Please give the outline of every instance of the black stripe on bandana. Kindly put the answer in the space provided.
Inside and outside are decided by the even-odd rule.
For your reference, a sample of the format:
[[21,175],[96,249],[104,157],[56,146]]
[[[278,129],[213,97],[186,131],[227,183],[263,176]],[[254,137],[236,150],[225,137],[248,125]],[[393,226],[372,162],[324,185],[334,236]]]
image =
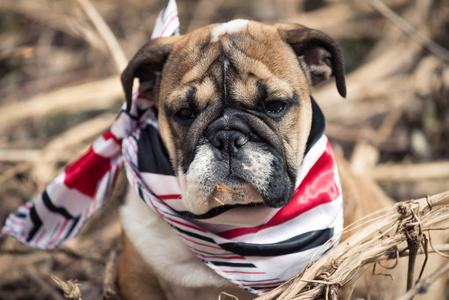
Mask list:
[[322,245],[329,240],[334,235],[333,228],[328,228],[321,230],[313,231],[301,234],[287,240],[271,244],[263,244],[243,243],[239,242],[233,243],[227,243],[219,244],[219,246],[226,250],[242,256],[273,256],[284,255],[308,250]]
[[54,213],[62,215],[65,219],[77,219],[74,217],[63,208],[54,206],[47,192],[47,190],[45,190],[42,195],[42,198],[43,202],[48,210]]
[[173,229],[179,232],[188,236],[214,244],[216,244],[214,240],[208,237],[200,235],[195,233],[180,229],[180,228],[175,226],[171,224],[169,224]]
[[278,287],[281,284],[275,284],[277,285],[272,285],[259,287],[255,286],[250,286],[252,287],[248,289],[249,291],[254,290],[270,290]]
[[34,203],[32,207],[30,210],[30,218],[33,224],[33,228],[30,230],[28,235],[26,239],[26,242],[30,242],[34,237],[35,235],[39,230],[43,224],[42,221],[37,213],[35,206],[35,204]]
[[137,142],[138,150],[138,166],[140,171],[149,173],[174,176],[174,173],[165,147],[156,128],[151,125],[149,125],[144,128],[142,128],[140,133],[140,137]]
[[321,137],[324,133],[325,127],[325,118],[320,108],[312,96],[311,98],[312,112],[312,121],[311,128],[308,139],[306,145],[305,155],[307,154],[312,147]]
[[80,219],[80,216],[77,216],[79,217],[73,219],[74,221],[70,228],[67,232],[65,236],[65,240],[66,239],[71,236],[72,233],[78,223]]
[[63,208],[54,206],[54,205],[49,196],[47,192],[47,190],[45,190],[42,194],[42,198],[43,202],[48,210],[54,213],[61,215],[67,220],[73,220],[73,222],[69,229],[66,233],[64,239],[67,239],[71,234],[75,228],[79,221],[81,217],[80,216],[76,217],[73,216]]
[[27,216],[25,213],[23,213],[16,211],[17,212],[13,212],[13,214],[15,217],[23,219],[24,218]]
[[257,267],[253,264],[249,263],[235,263],[231,262],[215,261],[207,261],[209,262],[216,266],[221,266],[238,267],[251,268],[255,268]]

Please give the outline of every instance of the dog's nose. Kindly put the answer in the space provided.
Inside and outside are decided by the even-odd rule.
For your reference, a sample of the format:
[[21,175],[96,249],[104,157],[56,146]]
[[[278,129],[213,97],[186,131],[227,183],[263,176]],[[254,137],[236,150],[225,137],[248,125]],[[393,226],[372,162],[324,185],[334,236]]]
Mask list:
[[241,132],[233,130],[232,131],[222,130],[217,132],[209,139],[212,145],[219,150],[224,153],[228,152],[232,155],[236,153],[248,142],[248,138]]

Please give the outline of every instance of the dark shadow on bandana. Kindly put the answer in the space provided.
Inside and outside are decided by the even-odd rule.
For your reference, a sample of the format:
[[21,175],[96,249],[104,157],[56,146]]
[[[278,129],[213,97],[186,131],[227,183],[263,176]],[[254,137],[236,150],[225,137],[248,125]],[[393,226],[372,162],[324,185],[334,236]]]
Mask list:
[[149,173],[174,176],[174,172],[168,157],[168,154],[157,129],[150,125],[149,125],[141,129],[140,137],[137,142],[138,146],[138,167],[141,172],[145,172]]
[[305,154],[307,154],[309,151],[321,137],[324,133],[325,127],[325,118],[320,108],[316,102],[313,97],[311,97],[312,111],[312,119],[311,130],[307,141],[306,146]]

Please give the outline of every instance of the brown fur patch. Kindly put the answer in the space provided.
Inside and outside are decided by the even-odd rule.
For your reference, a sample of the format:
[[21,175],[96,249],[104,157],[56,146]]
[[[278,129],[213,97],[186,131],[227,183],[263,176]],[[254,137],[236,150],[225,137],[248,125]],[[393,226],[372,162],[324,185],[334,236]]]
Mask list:
[[123,300],[144,299],[152,300],[153,299],[166,299],[164,294],[157,279],[151,270],[150,266],[146,263],[130,241],[125,232],[122,232],[122,252],[120,256],[118,268],[118,282],[120,295]]

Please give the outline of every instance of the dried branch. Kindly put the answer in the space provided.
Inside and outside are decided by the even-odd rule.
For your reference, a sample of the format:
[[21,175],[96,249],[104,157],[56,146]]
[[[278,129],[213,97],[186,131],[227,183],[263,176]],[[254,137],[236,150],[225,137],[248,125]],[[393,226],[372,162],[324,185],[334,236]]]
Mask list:
[[190,32],[202,26],[208,25],[216,14],[217,10],[223,5],[224,0],[209,1],[201,0],[197,2],[193,15],[196,17],[190,20],[187,28],[187,32]]
[[56,283],[58,287],[62,289],[64,293],[64,297],[68,300],[82,300],[81,296],[82,296],[80,291],[79,289],[80,283],[79,285],[76,281],[70,280],[66,282],[54,275],[51,275],[52,280]]
[[30,268],[28,271],[31,280],[35,283],[48,295],[50,299],[57,300],[64,300],[64,297],[63,297],[45,280],[42,277],[34,268]]
[[123,92],[119,82],[119,78],[115,76],[70,87],[60,88],[48,93],[35,96],[25,101],[15,102],[9,105],[2,106],[0,113],[0,132],[15,125],[24,120],[41,118],[57,112],[78,111],[98,109],[108,109],[115,103],[121,101]]
[[442,277],[449,272],[449,261],[444,264],[445,265],[440,266],[437,270],[427,277],[421,280],[411,289],[404,295],[397,300],[408,300],[413,299],[414,295],[426,293],[427,290],[429,286],[437,280]]
[[438,179],[449,178],[449,161],[441,161],[437,162],[422,163],[410,164],[395,164],[389,163],[377,165],[372,171],[367,174],[376,181],[386,182],[384,181],[395,182],[417,181],[429,179]]
[[24,162],[19,164],[18,164],[13,167],[9,169],[8,169],[0,175],[0,183],[1,183],[23,172],[27,171],[32,168],[32,163],[30,162]]
[[94,139],[109,129],[113,122],[117,114],[109,113],[104,113],[90,120],[84,122],[67,130],[60,135],[52,139],[52,141],[43,149],[39,160],[35,161],[32,171],[32,175],[37,183],[45,185],[53,179],[60,170],[60,162],[68,163],[75,156],[81,154],[85,149],[85,145],[90,141]]
[[20,149],[11,149],[7,150],[3,149],[0,149],[0,162],[16,162],[33,161],[37,160],[40,156],[42,151],[38,150],[32,150],[28,149],[24,150]]
[[50,250],[48,250],[45,252],[41,250],[33,248],[27,248],[20,249],[0,249],[0,255],[30,255],[38,253],[49,253],[53,254],[57,253],[61,253],[73,259],[79,259],[86,260],[103,265],[105,265],[104,259],[85,253],[81,254],[74,250],[67,247],[61,247]]
[[117,73],[122,72],[127,65],[128,61],[121,47],[116,38],[105,21],[92,4],[89,0],[77,0],[79,4],[88,17],[91,21],[102,38],[107,46],[109,51],[113,58],[115,63]]
[[111,250],[109,254],[104,273],[103,288],[103,300],[118,300],[118,294],[116,285],[117,275],[117,264],[119,255],[119,251],[115,250]]
[[402,31],[408,35],[417,43],[430,52],[444,61],[449,62],[449,51],[431,40],[427,38],[420,33],[409,23],[405,20],[399,16],[389,8],[385,4],[378,0],[364,0],[368,3],[385,17],[389,20]]

